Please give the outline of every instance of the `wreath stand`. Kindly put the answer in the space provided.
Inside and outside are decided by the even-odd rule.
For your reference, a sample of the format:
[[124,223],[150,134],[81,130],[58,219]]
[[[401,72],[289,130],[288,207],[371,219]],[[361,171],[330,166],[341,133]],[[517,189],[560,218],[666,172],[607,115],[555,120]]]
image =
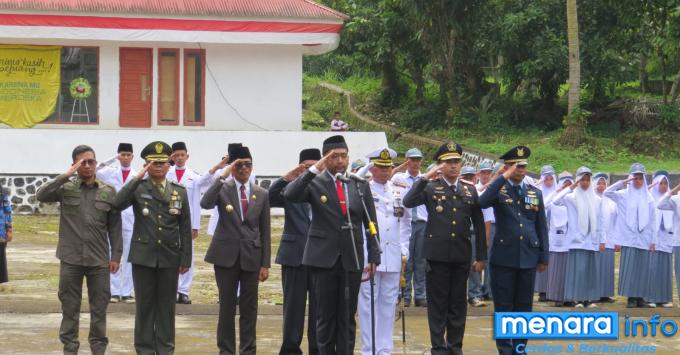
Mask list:
[[[75,99],[73,103],[70,121],[72,123],[74,122],[74,118],[78,118],[78,122],[80,122],[79,118],[84,117],[85,117],[86,121],[84,121],[89,123],[89,112],[87,104],[86,99]],[[77,112],[76,114],[76,106],[78,107]],[[83,106],[84,108],[85,113],[83,113]]]

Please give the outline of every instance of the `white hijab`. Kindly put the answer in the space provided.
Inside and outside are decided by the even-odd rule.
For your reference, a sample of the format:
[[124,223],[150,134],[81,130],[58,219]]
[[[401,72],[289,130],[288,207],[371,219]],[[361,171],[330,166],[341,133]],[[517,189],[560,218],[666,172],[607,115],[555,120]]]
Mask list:
[[541,176],[542,180],[545,180],[546,175],[547,176],[552,176],[553,178],[553,185],[550,187],[546,187],[544,183],[540,185],[540,189],[541,189],[544,200],[553,193],[557,191],[558,180],[557,176],[553,173],[549,173]]
[[[674,211],[670,210],[657,210],[657,226],[663,226],[666,231],[673,231],[673,217]],[[651,193],[655,201],[658,201],[664,195],[659,190],[659,183],[665,179],[668,184],[670,190],[670,183],[668,179],[665,175],[658,175],[652,182],[657,184],[652,188]]]
[[[582,235],[594,234],[597,229],[597,215],[599,207],[599,199],[596,194],[592,182],[587,190],[583,190],[580,186],[577,186],[574,191],[575,196],[575,200],[578,216],[578,228]],[[576,183],[580,180],[579,176]]]
[[[634,181],[630,181],[628,184],[625,198],[626,200],[626,223],[629,228],[634,231],[640,232],[645,229],[649,222],[649,203],[654,200],[648,190],[648,185],[646,180],[646,176],[643,175],[644,184],[639,190],[634,187]],[[631,178],[635,175],[631,174],[628,178]]]

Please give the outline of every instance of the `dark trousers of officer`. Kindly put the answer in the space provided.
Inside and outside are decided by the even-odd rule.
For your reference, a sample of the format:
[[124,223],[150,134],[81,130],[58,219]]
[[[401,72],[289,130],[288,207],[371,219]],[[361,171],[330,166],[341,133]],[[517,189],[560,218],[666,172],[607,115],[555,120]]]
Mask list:
[[307,296],[309,293],[308,324],[307,332],[308,344],[308,354],[313,355],[319,354],[316,342],[316,300],[311,280],[311,276],[307,266],[304,265],[296,267],[282,265],[282,272],[283,302],[283,340],[279,355],[301,355],[303,353],[300,347],[304,332],[305,314],[305,310],[307,303]]
[[431,354],[462,354],[462,347],[467,311],[467,279],[471,268],[468,264],[428,261],[426,280],[428,303],[427,313],[432,347]]
[[412,232],[409,241],[409,258],[407,262],[405,271],[406,283],[404,298],[410,303],[412,294],[410,289],[413,289],[413,298],[418,301],[426,301],[426,260],[423,254],[426,228],[427,222],[423,221],[411,222]]
[[[217,344],[220,354],[225,355],[236,354],[235,325],[236,306],[238,296],[239,318],[239,354],[248,355],[256,353],[256,328],[258,300],[259,271],[243,271],[238,258],[235,265],[229,268],[214,266],[215,276],[219,294],[219,316],[217,330]],[[240,284],[240,296],[236,295]]]
[[[495,265],[491,265],[490,271],[493,276],[491,280],[491,286],[495,310],[497,312],[530,312],[532,308],[534,286],[536,269],[535,268],[527,269],[512,268]],[[508,355],[519,354],[516,349],[518,345],[527,343],[527,339],[496,339],[497,348],[500,355]]]
[[78,340],[83,278],[87,280],[88,298],[90,309],[90,327],[88,339],[92,354],[104,354],[108,343],[106,335],[106,313],[110,297],[110,277],[109,268],[100,266],[92,267],[75,265],[61,262],[58,296],[62,307],[62,320],[59,335],[61,341],[64,345],[64,354],[77,354],[80,344]]
[[[333,267],[329,269],[314,267],[310,267],[311,276],[317,304],[317,310],[316,322],[318,351],[320,355],[333,355],[337,354],[344,355],[353,354],[356,334],[356,322],[355,317],[357,310],[358,294],[361,281],[361,272],[347,272],[342,265],[342,261],[339,257]],[[347,285],[348,293],[344,290]]]
[[153,268],[132,264],[132,270],[134,287],[136,299],[136,310],[134,340],[136,352],[140,355],[151,354],[173,354],[175,345],[175,312],[177,285],[179,272],[178,268]]

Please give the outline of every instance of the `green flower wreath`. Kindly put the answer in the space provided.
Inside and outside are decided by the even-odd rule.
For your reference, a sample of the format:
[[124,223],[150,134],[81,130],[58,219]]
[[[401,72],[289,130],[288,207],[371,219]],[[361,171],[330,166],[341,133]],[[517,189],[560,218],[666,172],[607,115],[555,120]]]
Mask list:
[[92,87],[87,79],[83,78],[84,77],[80,77],[72,80],[69,87],[70,92],[71,96],[75,99],[87,99],[91,95],[92,91]]

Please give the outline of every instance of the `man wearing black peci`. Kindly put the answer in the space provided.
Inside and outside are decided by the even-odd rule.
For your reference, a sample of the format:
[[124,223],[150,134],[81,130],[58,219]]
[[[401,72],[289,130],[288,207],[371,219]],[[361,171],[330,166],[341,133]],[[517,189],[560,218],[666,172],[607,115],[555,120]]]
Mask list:
[[[362,224],[367,226],[369,221],[376,221],[375,208],[369,186],[366,182],[355,177],[349,178],[346,171],[349,163],[348,148],[343,136],[331,136],[323,142],[323,158],[287,186],[283,197],[292,202],[306,202],[310,204],[312,212],[312,219],[302,263],[309,266],[317,302],[317,342],[320,354],[352,354],[354,350],[357,306],[358,296],[364,262]],[[367,248],[368,262],[365,270],[367,274],[373,273],[380,260],[379,247],[375,238],[368,238]]]

